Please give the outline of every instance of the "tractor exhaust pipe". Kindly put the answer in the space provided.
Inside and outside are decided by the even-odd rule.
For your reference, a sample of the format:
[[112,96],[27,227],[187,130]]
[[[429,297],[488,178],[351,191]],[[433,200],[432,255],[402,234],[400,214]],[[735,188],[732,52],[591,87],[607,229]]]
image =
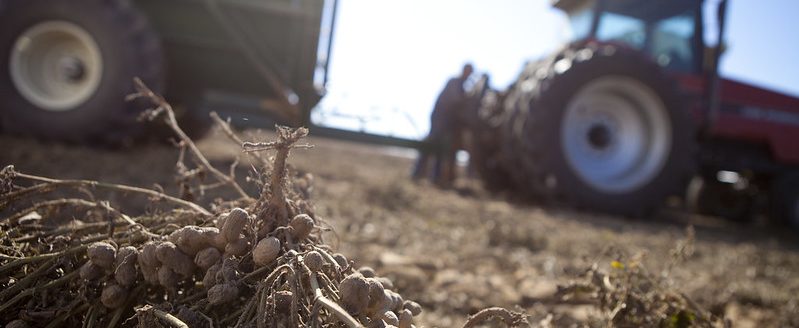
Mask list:
[[710,74],[710,78],[708,91],[709,107],[708,113],[706,119],[706,131],[713,131],[714,127],[717,122],[720,110],[720,76],[719,78],[720,59],[722,51],[726,17],[727,0],[720,0],[717,11],[718,27],[717,44],[713,53],[713,61]]

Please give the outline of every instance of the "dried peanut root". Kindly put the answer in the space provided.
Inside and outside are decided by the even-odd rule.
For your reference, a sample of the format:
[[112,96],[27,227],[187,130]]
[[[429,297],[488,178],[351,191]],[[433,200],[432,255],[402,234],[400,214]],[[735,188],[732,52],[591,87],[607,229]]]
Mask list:
[[[290,176],[285,160],[294,143],[307,132],[279,129],[280,139],[264,146],[277,151],[281,169],[265,182],[259,199],[242,198],[217,206],[212,213],[199,205],[169,198],[183,209],[132,218],[117,212],[106,203],[84,201],[98,209],[97,229],[74,230],[66,229],[36,232],[42,237],[30,239],[19,222],[0,224],[0,244],[14,246],[17,253],[12,257],[0,257],[0,271],[4,277],[0,284],[0,321],[14,327],[43,326],[50,324],[27,312],[34,308],[54,315],[54,326],[114,326],[135,315],[142,326],[180,325],[226,327],[238,326],[301,327],[310,325],[364,327],[410,327],[421,309],[416,303],[404,301],[387,278],[378,277],[371,268],[356,269],[344,255],[332,252],[323,243],[319,221],[306,197],[312,188],[310,175]],[[5,193],[18,191],[14,184],[14,171],[4,170],[10,188]],[[37,295],[58,295],[50,301]],[[278,181],[280,185],[270,185],[270,181]]]

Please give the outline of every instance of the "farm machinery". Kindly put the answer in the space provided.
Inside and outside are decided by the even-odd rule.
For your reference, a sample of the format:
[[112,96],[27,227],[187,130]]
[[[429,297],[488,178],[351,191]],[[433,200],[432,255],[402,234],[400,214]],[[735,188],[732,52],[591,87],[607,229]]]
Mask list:
[[176,105],[181,124],[195,135],[202,134],[209,127],[208,104],[227,109],[237,117],[268,117],[271,122],[294,125],[304,124],[325,92],[326,76],[336,8],[336,0],[238,0],[232,1],[204,0],[0,0],[0,120],[4,132],[49,139],[106,144],[115,144],[150,134],[136,119],[144,106],[136,102],[125,102],[125,97],[133,92],[133,77],[139,77],[150,87]]
[[[550,56],[527,64],[514,84],[502,93],[482,84],[471,102],[479,117],[472,127],[475,137],[475,163],[486,185],[493,189],[508,188],[576,206],[629,216],[641,216],[660,206],[672,196],[684,196],[687,189],[691,189],[689,200],[701,212],[740,220],[765,211],[779,219],[799,224],[799,99],[722,77],[719,73],[719,60],[724,49],[724,36],[727,0],[716,1],[714,26],[709,26],[702,0],[559,0],[553,5],[568,14],[574,34],[572,41]],[[714,28],[718,32],[715,45],[705,41],[705,28]]]

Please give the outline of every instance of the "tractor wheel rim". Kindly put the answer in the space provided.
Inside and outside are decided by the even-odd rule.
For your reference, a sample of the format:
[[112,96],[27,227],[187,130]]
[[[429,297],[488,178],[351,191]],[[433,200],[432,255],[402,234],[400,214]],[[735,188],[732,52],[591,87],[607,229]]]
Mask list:
[[612,193],[624,193],[633,191],[654,179],[662,169],[670,153],[672,134],[670,119],[665,106],[659,97],[652,89],[636,79],[623,76],[607,76],[593,80],[580,89],[567,105],[561,124],[561,148],[569,165],[585,183],[603,192]]
[[76,24],[64,21],[48,21],[34,25],[23,32],[16,40],[11,52],[9,64],[11,79],[15,87],[24,98],[41,109],[58,112],[69,111],[81,105],[92,96],[100,85],[103,67],[100,49],[95,41],[87,31]]

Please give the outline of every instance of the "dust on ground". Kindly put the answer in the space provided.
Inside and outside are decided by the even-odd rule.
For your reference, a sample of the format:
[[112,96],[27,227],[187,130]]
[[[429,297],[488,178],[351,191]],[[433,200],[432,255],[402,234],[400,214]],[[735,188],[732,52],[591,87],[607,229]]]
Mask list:
[[[424,183],[414,183],[407,178],[413,161],[385,148],[310,137],[309,142],[316,146],[310,150],[294,149],[290,161],[298,171],[313,173],[315,180],[312,195],[317,213],[334,228],[328,236],[329,243],[361,265],[374,267],[380,274],[391,278],[401,295],[419,302],[426,309],[417,320],[422,326],[459,327],[469,315],[489,305],[523,309],[537,322],[552,313],[554,320],[562,324],[595,316],[593,305],[576,302],[562,302],[555,295],[558,286],[579,278],[593,263],[612,271],[611,262],[638,259],[652,273],[714,313],[728,317],[736,327],[799,326],[799,244],[796,232],[758,223],[742,225],[693,215],[674,209],[662,211],[653,217],[635,220],[543,206],[513,200],[514,195],[492,195],[481,189],[476,181],[462,180],[455,189],[441,190]],[[152,144],[124,150],[110,150],[41,142],[4,136],[0,138],[0,166],[12,164],[21,172],[60,178],[80,178],[148,187],[160,186],[173,195],[178,192],[173,174],[178,152],[168,145]],[[218,132],[198,143],[200,148],[218,168],[228,167],[242,153],[222,135]],[[692,253],[685,261],[677,261],[673,250],[680,240],[685,240],[688,225],[696,230]],[[125,207],[146,211],[145,202],[113,193],[108,200]],[[237,170],[238,177],[245,180],[251,168],[244,161]],[[266,140],[270,134],[251,132],[244,140]]]

